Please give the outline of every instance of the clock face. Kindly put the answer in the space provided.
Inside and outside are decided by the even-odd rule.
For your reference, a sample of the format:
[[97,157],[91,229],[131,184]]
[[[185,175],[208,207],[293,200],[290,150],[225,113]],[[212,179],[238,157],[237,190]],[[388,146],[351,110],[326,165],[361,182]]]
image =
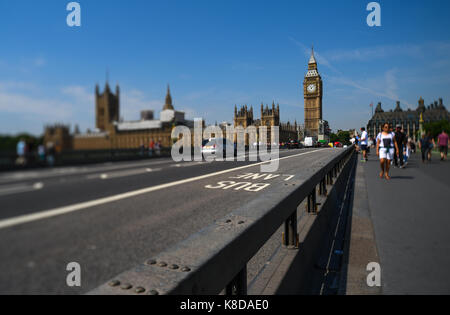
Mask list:
[[310,84],[309,86],[308,84],[307,91],[310,93],[312,93],[316,91],[316,85],[314,84]]

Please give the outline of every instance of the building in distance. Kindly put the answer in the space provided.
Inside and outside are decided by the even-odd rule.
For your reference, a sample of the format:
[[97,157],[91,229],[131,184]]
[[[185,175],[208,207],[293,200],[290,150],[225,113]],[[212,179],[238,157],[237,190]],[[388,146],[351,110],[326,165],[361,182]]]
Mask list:
[[171,135],[173,127],[181,125],[193,128],[194,122],[190,120],[186,120],[184,112],[175,110],[172,99],[169,86],[168,86],[164,106],[160,114],[160,119],[155,119],[153,110],[146,110],[141,112],[141,119],[137,121],[122,121],[119,119],[120,115],[120,93],[119,86],[116,86],[115,93],[110,89],[108,82],[106,84],[104,90],[101,94],[98,84],[95,89],[96,109],[96,129],[92,132],[70,134],[67,126],[58,125],[45,127],[44,142],[54,144],[58,151],[67,150],[94,150],[117,149],[126,149],[137,148],[141,146],[148,146],[150,142],[160,143],[162,147],[170,147],[172,143]]
[[[235,104],[234,119],[234,127],[242,126],[245,129],[252,126],[257,128],[258,133],[259,131],[258,127],[267,126],[267,141],[271,142],[271,127],[275,126],[279,127],[279,142],[287,142],[290,140],[298,140],[299,128],[296,121],[292,124],[291,122],[283,123],[280,120],[280,108],[279,104],[275,105],[275,101],[270,108],[268,105],[261,104],[260,118],[256,119],[254,116],[253,106],[248,107],[247,105],[241,106],[239,109]],[[249,137],[247,133],[244,144],[249,145]],[[236,141],[236,134],[235,136],[235,143]]]
[[442,97],[428,106],[425,106],[424,98],[420,97],[416,110],[404,110],[401,108],[400,101],[396,101],[396,106],[394,110],[387,111],[383,111],[381,101],[377,106],[374,114],[368,123],[367,130],[370,136],[375,136],[381,132],[383,123],[389,123],[395,128],[396,125],[401,125],[407,135],[417,142],[417,134],[420,129],[421,117],[423,118],[423,122],[427,123],[445,120],[450,121],[450,115],[443,103]]

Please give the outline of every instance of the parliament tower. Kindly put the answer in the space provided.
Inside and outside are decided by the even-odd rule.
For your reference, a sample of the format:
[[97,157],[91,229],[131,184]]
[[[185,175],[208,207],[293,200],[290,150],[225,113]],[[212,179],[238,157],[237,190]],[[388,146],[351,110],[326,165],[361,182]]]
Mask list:
[[96,128],[102,131],[106,131],[113,127],[115,122],[119,121],[120,108],[119,85],[116,86],[116,94],[113,94],[109,86],[108,82],[106,82],[105,87],[103,93],[100,93],[99,87],[97,84],[95,91],[96,113]]
[[323,119],[322,104],[323,86],[321,77],[318,72],[317,67],[317,63],[314,54],[314,49],[312,52],[308,65],[308,71],[305,76],[303,84],[304,96],[304,105],[305,127],[305,136],[318,137],[320,121]]

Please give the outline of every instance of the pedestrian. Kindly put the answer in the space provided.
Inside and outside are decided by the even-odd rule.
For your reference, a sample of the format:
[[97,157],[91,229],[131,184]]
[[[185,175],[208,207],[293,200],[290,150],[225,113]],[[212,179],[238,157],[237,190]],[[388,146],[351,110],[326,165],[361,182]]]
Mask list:
[[140,156],[144,156],[145,154],[145,146],[144,142],[141,142],[139,149],[140,151]]
[[17,157],[16,164],[21,166],[25,166],[27,162],[26,160],[27,146],[26,142],[24,139],[20,139],[18,143],[17,144],[16,149]]
[[382,131],[377,137],[377,155],[380,159],[380,168],[381,166],[380,178],[383,178],[383,176],[388,180],[392,179],[389,174],[390,168],[390,164],[393,159],[395,152],[399,152],[397,145],[397,140],[396,142],[395,136],[390,130],[389,124],[385,123],[383,126]]
[[431,161],[432,157],[432,152],[435,146],[435,141],[431,134],[431,132],[428,132],[428,136],[430,140],[428,154],[428,161],[432,162]]
[[362,162],[367,162],[368,160],[367,156],[368,142],[368,134],[363,126],[361,129],[361,141],[360,139],[361,148],[363,155]]
[[356,133],[355,138],[356,151],[359,153],[360,149],[360,138],[358,134],[357,135]]
[[155,147],[155,143],[153,139],[152,138],[149,144],[149,152],[148,150],[149,157],[152,157],[154,148]]
[[47,145],[47,165],[51,167],[53,167],[55,163],[55,157],[56,153],[55,146],[52,142],[48,142]]
[[412,144],[411,138],[408,138],[407,144],[405,145],[404,152],[404,165],[406,166],[408,164],[408,160],[410,156],[411,152],[411,142]]
[[449,141],[449,137],[445,130],[442,130],[442,132],[438,137],[438,144],[440,152],[441,157],[441,161],[447,160],[448,148]]
[[428,160],[428,153],[430,149],[432,143],[430,137],[426,134],[424,133],[421,138],[419,143],[419,147],[421,151],[422,159],[422,163],[425,163],[426,160]]
[[161,141],[160,139],[156,142],[155,147],[155,152],[157,156],[160,156],[161,154]]
[[406,135],[402,132],[402,128],[401,125],[397,125],[396,128],[395,134],[395,138],[397,143],[398,152],[394,157],[394,163],[396,167],[400,168],[404,168],[403,158],[404,152],[404,148],[406,144]]
[[42,144],[41,143],[38,147],[39,164],[44,165],[45,163],[46,157],[45,146]]

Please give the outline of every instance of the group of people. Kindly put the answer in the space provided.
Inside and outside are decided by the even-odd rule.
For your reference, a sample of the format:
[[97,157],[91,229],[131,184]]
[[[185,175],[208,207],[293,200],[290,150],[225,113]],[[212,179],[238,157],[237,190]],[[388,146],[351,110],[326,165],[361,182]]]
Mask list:
[[[434,139],[429,132],[422,135],[422,138],[420,139],[419,146],[421,150],[422,159],[422,163],[429,162],[431,161],[432,151],[436,144]],[[444,131],[438,136],[438,145],[441,157],[441,161],[445,160],[447,159],[448,149],[449,138],[448,134]]]
[[159,140],[155,142],[153,139],[149,142],[147,149],[144,143],[141,143],[140,148],[141,155],[144,156],[145,154],[145,152],[148,148],[148,156],[152,158],[153,154],[157,155],[158,157],[161,153],[161,141]]
[[[368,162],[368,155],[371,147],[375,147],[377,155],[380,160],[380,165],[381,171],[379,176],[388,180],[391,178],[389,174],[391,165],[400,168],[404,168],[408,163],[408,159],[411,153],[415,152],[416,148],[414,141],[404,132],[401,125],[397,125],[394,132],[393,127],[390,123],[385,123],[382,127],[382,132],[379,133],[374,141],[366,132],[365,128],[361,128],[361,136],[358,135],[353,139],[358,151],[362,151],[362,162]],[[422,155],[422,162],[431,160],[432,149],[435,147],[435,142],[430,133],[422,135],[419,144]],[[438,137],[438,144],[441,156],[441,160],[447,160],[449,137],[444,130]]]
[[16,148],[16,152],[17,156],[15,163],[20,166],[27,166],[28,164],[32,164],[36,162],[35,152],[37,151],[37,159],[38,164],[44,166],[44,165],[53,166],[55,163],[56,150],[58,150],[52,142],[48,142],[46,146],[42,144],[38,145],[36,150],[32,143],[28,143],[25,139],[20,139],[17,144]]

